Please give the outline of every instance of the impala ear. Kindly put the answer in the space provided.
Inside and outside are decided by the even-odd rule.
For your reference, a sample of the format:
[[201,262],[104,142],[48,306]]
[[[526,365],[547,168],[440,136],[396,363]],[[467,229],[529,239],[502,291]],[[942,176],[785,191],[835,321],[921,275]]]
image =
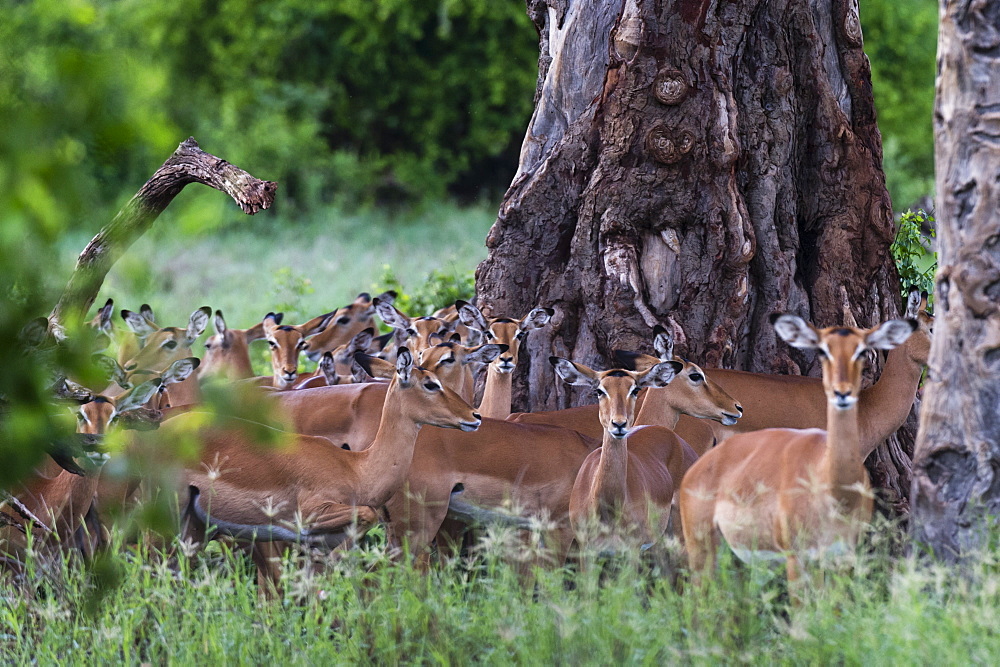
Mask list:
[[360,332],[353,337],[346,347],[345,352],[348,356],[352,356],[356,352],[364,352],[368,350],[374,338],[375,331],[373,327],[369,327]]
[[373,348],[379,352],[383,351],[387,345],[392,339],[394,334],[391,332],[374,338],[372,342],[369,346],[369,348]]
[[379,297],[373,300],[376,313],[386,324],[394,328],[404,330],[410,326],[410,320],[393,306],[391,304],[381,300]]
[[339,379],[333,354],[327,350],[322,356],[319,362],[319,368],[326,380],[328,386],[333,386],[339,384]]
[[370,304],[372,299],[370,293],[366,292],[360,292],[357,296],[352,305],[360,305],[362,306]]
[[380,301],[391,305],[393,304],[398,295],[396,291],[392,290],[387,290],[381,294],[377,297]]
[[261,322],[246,330],[244,335],[246,343],[249,343],[261,339],[265,337],[264,326],[263,322]]
[[110,334],[112,325],[111,320],[114,303],[112,298],[109,298],[102,308],[98,312],[98,320],[97,329],[105,333]]
[[160,378],[153,378],[137,386],[115,404],[116,415],[137,409],[148,403],[151,397],[160,389],[162,381]]
[[658,357],[641,353],[616,349],[613,352],[613,357],[620,366],[626,370],[644,372],[650,369],[661,361]]
[[467,327],[482,331],[488,330],[488,324],[478,307],[463,300],[456,300],[455,305],[457,312],[459,321]]
[[192,343],[204,332],[208,325],[212,312],[209,307],[205,306],[195,311],[191,314],[185,336],[188,346]]
[[456,332],[451,335],[448,340],[452,343],[458,344],[462,344],[462,338],[460,334]]
[[200,360],[195,357],[189,357],[174,362],[161,376],[164,385],[176,384],[184,381],[200,366]]
[[673,359],[674,337],[673,332],[667,329],[658,323],[653,329],[654,339],[653,341],[654,349],[661,360],[667,361]]
[[391,379],[396,371],[395,365],[385,360],[359,352],[354,355],[355,360],[368,375],[374,378],[387,379]]
[[321,333],[327,328],[336,315],[339,309],[316,317],[302,325],[298,327],[303,337],[307,337]]
[[155,316],[153,310],[149,304],[142,304],[140,307],[139,313],[148,321],[155,324]]
[[214,315],[213,324],[215,332],[219,335],[224,336],[227,330],[227,327],[221,310],[216,310]]
[[637,379],[637,384],[640,388],[653,387],[661,387],[665,386],[679,373],[683,370],[683,364],[679,362],[670,360],[658,363],[650,368]]
[[887,321],[867,333],[865,337],[865,343],[870,348],[889,350],[894,348],[906,341],[919,324],[914,319],[902,320],[897,319]]
[[404,387],[409,386],[413,367],[413,361],[411,353],[407,347],[402,347],[397,351],[396,367],[396,374],[399,379],[399,383]]
[[509,349],[509,346],[504,344],[485,344],[470,350],[466,355],[462,361],[463,364],[474,363],[481,363],[485,364],[490,363]]
[[352,378],[353,383],[367,383],[371,377],[369,373],[363,368],[356,358],[353,357],[351,366]]
[[272,312],[269,312],[265,317],[261,324],[263,332],[265,336],[271,335],[278,326],[280,322],[279,316]]
[[140,314],[129,310],[121,310],[121,316],[129,329],[139,338],[141,343],[147,337],[158,330],[155,325]]
[[576,386],[584,386],[595,388],[598,386],[599,382],[598,374],[593,370],[583,365],[555,356],[550,356],[549,361],[554,367],[557,374],[562,380],[568,384]]
[[519,331],[527,331],[540,328],[549,323],[555,312],[553,308],[534,308],[527,316],[521,320],[518,327]]
[[904,317],[906,319],[916,319],[918,315],[921,306],[922,300],[921,294],[919,290],[916,286],[912,286],[909,292]]
[[789,314],[773,314],[772,323],[778,335],[791,346],[801,349],[811,349],[819,346],[820,340],[816,329],[797,316]]

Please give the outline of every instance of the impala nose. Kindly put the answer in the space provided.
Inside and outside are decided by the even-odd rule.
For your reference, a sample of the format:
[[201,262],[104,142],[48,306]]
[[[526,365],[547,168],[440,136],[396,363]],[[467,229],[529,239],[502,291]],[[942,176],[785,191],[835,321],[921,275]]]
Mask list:
[[742,415],[744,410],[740,404],[736,404],[736,406],[735,406],[738,412]]
[[609,430],[613,436],[619,438],[624,437],[627,429],[627,421],[616,421],[612,420]]

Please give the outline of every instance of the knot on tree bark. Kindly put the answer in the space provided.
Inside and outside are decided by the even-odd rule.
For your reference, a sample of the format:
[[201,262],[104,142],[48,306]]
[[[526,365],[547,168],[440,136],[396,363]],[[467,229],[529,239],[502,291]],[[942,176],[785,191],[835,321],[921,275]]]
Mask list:
[[675,69],[662,69],[657,73],[653,85],[653,93],[657,100],[663,104],[670,106],[680,104],[688,94],[689,86],[682,72]]
[[646,139],[646,150],[656,161],[670,165],[680,162],[684,155],[690,152],[694,145],[694,135],[690,132],[685,130],[679,131],[669,128],[664,125],[658,125],[649,132]]

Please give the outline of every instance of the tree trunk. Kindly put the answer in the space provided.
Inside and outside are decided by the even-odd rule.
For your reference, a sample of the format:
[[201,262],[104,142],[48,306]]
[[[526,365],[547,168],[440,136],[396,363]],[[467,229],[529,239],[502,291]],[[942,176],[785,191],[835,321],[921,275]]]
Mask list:
[[935,294],[936,319],[927,386],[914,465],[914,538],[945,560],[959,560],[985,546],[1000,511],[1000,275],[1000,128],[1000,4],[982,0],[970,3],[942,2],[939,42],[935,137],[939,266]]
[[[528,0],[528,11],[541,35],[536,107],[523,144],[518,171],[487,239],[489,254],[476,273],[481,302],[498,315],[519,316],[538,304],[557,308],[556,325],[532,333],[526,345],[536,361],[554,354],[597,366],[606,365],[614,348],[649,349],[652,325],[670,320],[678,334],[677,353],[711,366],[773,373],[820,373],[816,356],[778,344],[767,317],[774,311],[790,311],[823,326],[845,323],[874,324],[899,315],[900,284],[889,250],[896,229],[881,167],[881,139],[876,125],[868,60],[864,54],[856,4],[848,0],[738,0],[717,3],[688,0]],[[593,400],[563,389],[547,364],[527,362],[518,372],[514,399],[519,409],[553,409]],[[903,506],[909,487],[909,452],[894,438],[868,460],[874,481]]]
[[232,197],[246,214],[252,215],[272,205],[278,184],[270,181],[262,181],[222,159],[202,151],[193,137],[181,143],[177,149],[106,227],[95,236],[80,255],[76,268],[49,319],[50,330],[58,337],[63,337],[63,323],[82,318],[95,299],[109,270],[131,244],[147,231],[158,216],[187,184],[199,182],[224,192]]

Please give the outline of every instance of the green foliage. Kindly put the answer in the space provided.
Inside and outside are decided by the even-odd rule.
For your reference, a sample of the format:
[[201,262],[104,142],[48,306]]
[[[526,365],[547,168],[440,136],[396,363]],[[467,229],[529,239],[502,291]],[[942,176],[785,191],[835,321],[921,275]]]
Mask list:
[[475,295],[475,282],[474,271],[445,271],[434,269],[427,276],[425,280],[408,290],[396,276],[389,264],[383,266],[383,274],[377,283],[376,292],[395,290],[398,294],[394,304],[399,310],[411,317],[424,316],[451,305],[458,299],[471,300]]
[[933,194],[934,164],[932,118],[934,99],[935,58],[938,26],[938,3],[933,0],[866,0],[860,3],[860,18],[864,33],[864,47],[871,63],[873,91],[878,115],[878,124],[883,137],[884,163],[888,188],[896,209],[900,210],[915,205],[918,199]]
[[[915,211],[908,211],[901,216],[896,237],[890,248],[903,286],[904,298],[910,286],[916,286],[922,291],[933,294],[934,278],[937,268],[937,255],[933,248],[934,228],[934,217],[921,210]],[[924,226],[931,230],[929,239],[921,231]]]
[[[312,281],[290,267],[282,267],[275,272],[274,279],[275,286],[271,296],[269,308],[274,312],[284,312],[285,318],[284,323],[295,325],[312,317],[302,310],[301,305],[303,298],[315,292]],[[266,313],[261,313],[262,318]]]
[[168,82],[160,101],[174,123],[238,165],[257,168],[282,184],[282,207],[306,208],[321,202],[355,207],[362,204],[437,199],[460,180],[502,189],[511,175],[489,172],[498,156],[512,166],[531,111],[537,56],[537,39],[520,0],[483,3],[476,0],[263,0],[188,0],[166,3],[120,0],[109,9],[120,20],[112,37],[119,47],[162,65]]

